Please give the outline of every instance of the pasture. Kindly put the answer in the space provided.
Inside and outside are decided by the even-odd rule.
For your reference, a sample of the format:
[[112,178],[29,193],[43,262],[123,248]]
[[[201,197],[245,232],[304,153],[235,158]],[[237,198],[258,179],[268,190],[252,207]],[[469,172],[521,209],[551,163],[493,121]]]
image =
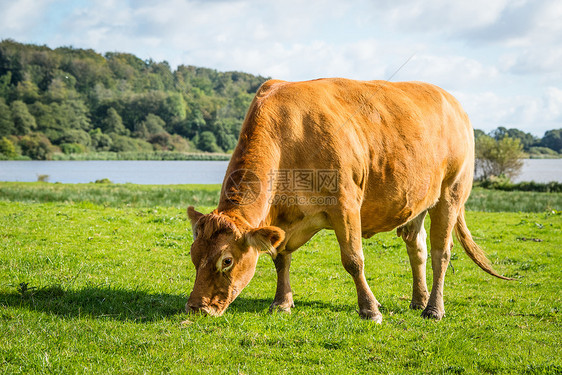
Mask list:
[[455,245],[445,284],[445,318],[439,322],[421,319],[419,311],[408,310],[412,277],[404,243],[393,232],[380,234],[363,241],[368,282],[382,306],[383,322],[381,326],[358,318],[354,282],[340,264],[338,245],[332,232],[322,231],[293,255],[291,277],[296,307],[291,315],[267,313],[275,292],[276,273],[270,258],[261,256],[254,279],[221,318],[185,315],[184,306],[196,275],[188,253],[192,237],[184,209],[193,202],[203,213],[211,210],[216,202],[219,186],[153,186],[88,184],[0,183],[0,373],[120,373],[289,374],[302,373],[467,374],[478,373],[501,374],[562,374],[562,292],[562,194],[504,192],[476,189],[468,206],[467,222],[476,240],[486,252],[498,272],[517,280],[503,281],[485,274],[469,259],[459,245]]

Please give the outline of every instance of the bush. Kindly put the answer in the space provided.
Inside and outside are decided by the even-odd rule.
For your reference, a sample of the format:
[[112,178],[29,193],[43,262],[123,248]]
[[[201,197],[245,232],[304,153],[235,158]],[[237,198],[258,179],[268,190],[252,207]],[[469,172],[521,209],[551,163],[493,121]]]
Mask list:
[[90,131],[90,135],[93,148],[98,151],[109,151],[111,148],[113,142],[110,136],[102,133],[101,129],[97,128],[94,130]]
[[512,178],[518,175],[523,165],[523,149],[519,139],[515,139],[507,137],[498,140],[486,135],[477,136],[475,143],[476,151],[476,169],[477,175],[481,176],[484,180],[494,176],[505,176],[508,178]]
[[504,177],[497,178],[493,177],[475,183],[474,186],[488,189],[492,189],[506,191],[523,191],[534,192],[557,193],[562,192],[562,183],[554,181],[547,183],[540,183],[532,181],[528,182],[513,183]]
[[91,143],[91,138],[89,134],[83,130],[71,129],[66,131],[58,141],[61,144],[78,144],[82,145],[86,148],[90,147]]
[[545,147],[532,147],[529,149],[529,153],[531,158],[534,156],[538,156],[539,158],[543,156],[550,157],[558,157],[561,155],[560,154],[553,150],[549,148]]
[[213,133],[209,131],[205,131],[201,133],[197,142],[197,148],[203,151],[212,152],[222,152],[222,151],[218,146],[216,143],[216,139]]
[[19,142],[23,155],[27,156],[35,160],[46,160],[51,159],[52,153],[56,151],[56,148],[52,146],[51,142],[43,134],[39,133],[32,133],[22,137]]
[[124,136],[118,135],[113,133],[111,134],[112,142],[111,151],[118,152],[149,152],[153,151],[153,146],[149,143],[145,141],[140,139],[136,139]]
[[10,159],[15,157],[18,155],[16,149],[16,148],[12,141],[11,141],[6,137],[2,137],[0,140],[0,155],[3,155],[6,159]]
[[60,146],[60,147],[63,153],[66,154],[81,154],[87,151],[87,150],[83,145],[76,143],[65,143]]

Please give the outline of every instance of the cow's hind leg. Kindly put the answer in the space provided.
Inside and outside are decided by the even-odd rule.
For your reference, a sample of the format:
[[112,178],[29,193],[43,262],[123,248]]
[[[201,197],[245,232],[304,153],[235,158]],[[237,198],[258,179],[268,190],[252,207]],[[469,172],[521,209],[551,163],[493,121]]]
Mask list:
[[426,271],[427,249],[426,240],[427,236],[424,226],[424,220],[427,212],[425,211],[403,227],[399,228],[397,232],[399,236],[402,236],[406,246],[412,270],[413,280],[412,301],[411,299],[410,309],[425,309],[429,296],[426,281]]
[[440,320],[445,314],[443,298],[444,281],[446,272],[450,259],[450,251],[453,243],[452,236],[452,231],[457,219],[458,211],[458,207],[449,199],[442,199],[429,212],[431,220],[430,233],[431,253],[431,257],[433,276],[433,284],[430,296],[427,305],[422,313],[422,317]]
[[361,234],[361,225],[359,209],[340,213],[331,218],[333,226],[341,251],[341,259],[344,267],[348,273],[352,276],[355,283],[358,297],[359,314],[362,318],[372,320],[378,323],[382,322],[382,315],[379,310],[379,304],[367,283],[364,273],[364,258],[362,249]]
[[282,252],[277,255],[274,261],[277,273],[277,288],[274,300],[270,307],[270,312],[277,311],[290,312],[292,307],[294,307],[292,292],[290,284],[289,272],[291,260],[291,253],[287,252]]

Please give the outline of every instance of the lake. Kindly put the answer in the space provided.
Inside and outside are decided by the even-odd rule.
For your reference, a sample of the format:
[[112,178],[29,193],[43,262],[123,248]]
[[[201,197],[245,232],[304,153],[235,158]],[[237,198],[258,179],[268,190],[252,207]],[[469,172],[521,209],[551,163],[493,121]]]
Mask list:
[[[100,179],[107,178],[115,183],[158,184],[218,184],[222,183],[229,161],[0,161],[0,181],[37,181],[39,175],[48,175],[48,182],[77,183],[88,183]],[[537,182],[562,181],[562,159],[526,159],[521,174],[515,180],[516,182],[533,180]]]

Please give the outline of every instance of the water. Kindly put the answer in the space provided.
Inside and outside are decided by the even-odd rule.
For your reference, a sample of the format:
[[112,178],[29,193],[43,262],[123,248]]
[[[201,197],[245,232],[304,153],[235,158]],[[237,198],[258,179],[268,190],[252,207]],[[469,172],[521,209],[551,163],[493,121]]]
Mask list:
[[553,181],[562,182],[562,159],[526,159],[520,175],[513,179],[514,182],[528,181],[543,182],[548,182]]
[[156,184],[213,184],[222,183],[229,161],[0,161],[0,181],[37,181],[39,175],[48,175],[48,182],[77,183],[87,183],[106,178],[115,183]]
[[[221,184],[229,161],[0,161],[0,181],[37,181],[39,175],[48,175],[48,182],[77,183],[86,183],[105,178],[117,183],[154,184]],[[526,159],[520,176],[515,179],[516,182],[533,180],[537,182],[562,181],[562,159]]]

